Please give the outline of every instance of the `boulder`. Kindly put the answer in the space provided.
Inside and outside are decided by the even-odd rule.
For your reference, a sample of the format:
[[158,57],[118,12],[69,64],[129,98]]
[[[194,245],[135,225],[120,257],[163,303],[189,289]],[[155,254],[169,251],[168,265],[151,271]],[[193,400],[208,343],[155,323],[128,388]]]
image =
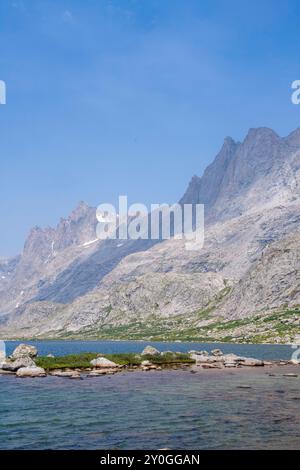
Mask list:
[[204,356],[209,356],[209,353],[205,350],[198,351],[196,350],[190,350],[192,351],[188,351],[189,356],[190,355],[194,354]]
[[76,378],[80,378],[80,373],[76,371],[65,371],[55,370],[50,373],[50,375],[59,377]]
[[211,354],[214,356],[223,356],[223,352],[219,349],[215,349],[211,351]]
[[119,367],[118,364],[115,363],[103,357],[98,357],[98,358],[91,360],[90,363],[93,367],[102,368],[115,368]]
[[220,368],[219,366],[211,363],[204,363],[200,365],[202,366],[201,367],[204,369],[213,369]]
[[37,356],[38,352],[37,348],[31,345],[23,344],[18,345],[13,352],[12,357],[14,359],[18,359],[22,357],[30,357],[32,358]]
[[200,350],[198,354],[205,356],[209,356],[209,355],[208,351],[204,350],[201,351]]
[[109,370],[105,369],[107,370],[103,369],[100,369],[102,370],[96,370],[89,372],[90,373],[86,376],[89,378],[90,377],[98,377],[102,375],[107,375],[107,371]]
[[256,359],[252,358],[244,358],[238,362],[243,366],[254,367],[260,366],[264,366],[264,362],[261,360]]
[[52,354],[49,354],[45,357],[49,358],[53,358],[56,357]]
[[245,358],[240,356],[238,356],[232,353],[228,354],[223,355],[223,358],[226,363],[226,361],[229,362],[238,362],[243,360],[247,358]]
[[46,375],[45,369],[38,367],[34,366],[36,367],[23,367],[19,369],[18,368],[17,374],[16,372],[17,377],[45,377]]
[[235,368],[237,367],[237,363],[235,362],[225,362],[224,365],[225,368]]
[[151,366],[152,364],[149,360],[145,360],[141,362],[141,366],[148,367],[146,366]]
[[147,346],[143,351],[141,354],[141,355],[145,355],[156,356],[160,355],[160,351],[159,351],[155,348],[151,346]]
[[35,363],[34,362],[29,356],[21,357],[13,361],[8,361],[3,364],[2,365],[2,369],[7,371],[11,371],[14,372],[21,368],[28,367],[35,367]]
[[197,354],[193,354],[189,357],[191,357],[191,359],[195,360],[195,362],[200,364],[203,363],[209,363],[218,362],[219,360],[219,359],[213,356],[209,356]]

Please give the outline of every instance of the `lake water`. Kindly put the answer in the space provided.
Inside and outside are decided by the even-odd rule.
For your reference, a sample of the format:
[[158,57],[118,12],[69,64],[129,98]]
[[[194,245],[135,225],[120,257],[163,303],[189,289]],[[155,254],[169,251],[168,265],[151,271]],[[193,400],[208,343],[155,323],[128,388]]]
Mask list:
[[[0,449],[7,449],[173,449],[300,449],[300,377],[284,377],[284,373],[299,370],[294,367],[283,368],[276,366],[271,369],[259,368],[232,370],[199,370],[193,375],[190,370],[141,372],[122,372],[115,375],[79,380],[51,377],[39,379],[19,379],[13,376],[0,376]],[[141,351],[147,343],[137,342],[51,342],[33,342],[37,345],[41,354],[63,354],[82,351],[113,352]],[[241,354],[269,359],[290,358],[291,348],[287,346],[218,345],[226,352],[232,351]],[[183,351],[194,349],[213,349],[216,345],[182,343],[153,343],[158,349]],[[9,353],[16,344],[10,342],[8,346]]]

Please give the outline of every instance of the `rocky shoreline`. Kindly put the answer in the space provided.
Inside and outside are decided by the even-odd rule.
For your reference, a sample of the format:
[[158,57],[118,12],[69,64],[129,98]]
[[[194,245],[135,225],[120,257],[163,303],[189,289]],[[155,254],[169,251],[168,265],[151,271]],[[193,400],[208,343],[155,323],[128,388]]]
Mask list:
[[[0,357],[0,376],[9,374],[21,378],[31,378],[51,376],[74,379],[82,379],[114,374],[123,371],[152,371],[166,369],[176,370],[181,369],[189,369],[194,373],[198,371],[210,369],[215,370],[225,370],[264,367],[271,368],[275,366],[300,366],[300,361],[296,360],[284,361],[265,361],[254,358],[239,356],[232,353],[226,355],[219,349],[215,349],[210,352],[206,351],[190,351],[186,354],[169,351],[161,352],[149,345],[139,354],[117,354],[113,355],[95,354],[90,353],[56,357],[50,354],[46,356],[38,356],[38,351],[36,347],[26,344],[20,344],[9,357]],[[285,375],[292,377],[297,377],[299,368],[295,367],[295,373],[291,372]]]

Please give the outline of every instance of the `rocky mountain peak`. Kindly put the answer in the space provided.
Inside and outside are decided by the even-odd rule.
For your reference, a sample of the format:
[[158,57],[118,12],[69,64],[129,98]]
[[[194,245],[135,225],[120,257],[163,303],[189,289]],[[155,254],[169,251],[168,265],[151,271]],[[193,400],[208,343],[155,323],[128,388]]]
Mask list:
[[273,139],[280,140],[280,136],[272,129],[267,127],[259,127],[257,128],[250,128],[245,139],[245,141],[250,140],[258,140]]
[[91,211],[91,210],[95,210],[89,206],[85,201],[80,201],[76,207],[71,213],[69,217],[69,219],[73,221],[77,221],[83,217],[87,216]]
[[[185,203],[203,203],[206,207],[207,220],[216,220],[238,215],[256,204],[258,200],[263,201],[265,196],[269,195],[269,189],[273,188],[275,179],[278,190],[286,186],[286,178],[278,179],[282,165],[288,161],[296,146],[300,145],[300,130],[296,130],[286,138],[282,138],[274,131],[266,127],[250,128],[242,143],[236,142],[229,136],[225,139],[221,149],[212,164],[208,166],[201,178],[195,176],[190,183],[186,192],[181,201]],[[253,198],[253,191],[257,194]]]
[[297,128],[297,129],[290,133],[285,139],[289,146],[297,148],[300,148],[300,128]]
[[233,148],[238,144],[231,136],[228,136],[224,138],[224,140],[223,145],[221,149],[221,152],[225,152],[229,150],[229,151]]
[[24,255],[28,254],[31,255],[40,251],[41,248],[52,237],[54,232],[54,229],[50,228],[42,229],[42,228],[38,226],[34,226],[31,230],[26,241],[25,241],[23,253]]
[[83,201],[81,201],[67,218],[61,219],[56,229],[54,238],[56,250],[62,250],[72,245],[79,245],[89,241],[93,238],[95,238],[96,214],[96,210]]
[[80,202],[67,218],[61,218],[56,228],[48,227],[44,229],[38,226],[32,228],[25,243],[22,257],[19,268],[23,273],[22,264],[26,263],[26,269],[28,269],[27,263],[36,267],[42,265],[47,264],[60,252],[73,245],[77,246],[89,241],[95,237],[95,227],[96,223],[95,210],[84,202]]
[[224,175],[232,158],[240,144],[236,142],[230,137],[226,137],[220,151],[213,162],[206,169],[202,177],[194,176],[190,182],[187,190],[180,202],[181,204],[194,203],[201,203],[205,204],[209,207],[211,207],[215,201]]

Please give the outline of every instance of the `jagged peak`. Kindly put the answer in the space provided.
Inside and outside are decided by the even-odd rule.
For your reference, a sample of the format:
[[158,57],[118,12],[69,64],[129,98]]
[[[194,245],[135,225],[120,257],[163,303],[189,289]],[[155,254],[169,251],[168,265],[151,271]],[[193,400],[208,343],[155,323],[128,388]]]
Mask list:
[[285,136],[285,141],[291,146],[300,147],[300,128],[298,128],[293,131],[286,137]]
[[[80,201],[70,214],[67,220],[71,220],[76,221],[81,218],[83,217],[91,211],[93,209],[84,201]],[[65,220],[67,219],[63,219],[60,221]]]
[[77,205],[75,209],[82,210],[80,209],[84,209],[85,210],[90,208],[90,207],[85,201],[81,200]]
[[280,140],[280,136],[272,129],[267,127],[260,127],[256,128],[250,128],[244,141],[245,142],[249,141],[250,140],[255,140],[267,138],[272,138],[278,140]]
[[189,185],[192,185],[199,182],[201,178],[198,175],[194,174],[191,179],[189,183]]
[[214,165],[214,163],[217,163],[220,159],[222,160],[225,158],[226,161],[232,157],[240,143],[235,141],[232,137],[228,136],[224,138],[224,140],[221,148],[211,165],[208,166],[207,169]]
[[226,136],[224,139],[223,147],[226,146],[226,147],[231,146],[229,147],[235,146],[239,143],[237,142],[230,136]]
[[31,239],[37,236],[42,235],[54,230],[51,227],[43,228],[37,225],[35,225],[35,226],[31,228],[30,233],[29,231],[28,239]]

